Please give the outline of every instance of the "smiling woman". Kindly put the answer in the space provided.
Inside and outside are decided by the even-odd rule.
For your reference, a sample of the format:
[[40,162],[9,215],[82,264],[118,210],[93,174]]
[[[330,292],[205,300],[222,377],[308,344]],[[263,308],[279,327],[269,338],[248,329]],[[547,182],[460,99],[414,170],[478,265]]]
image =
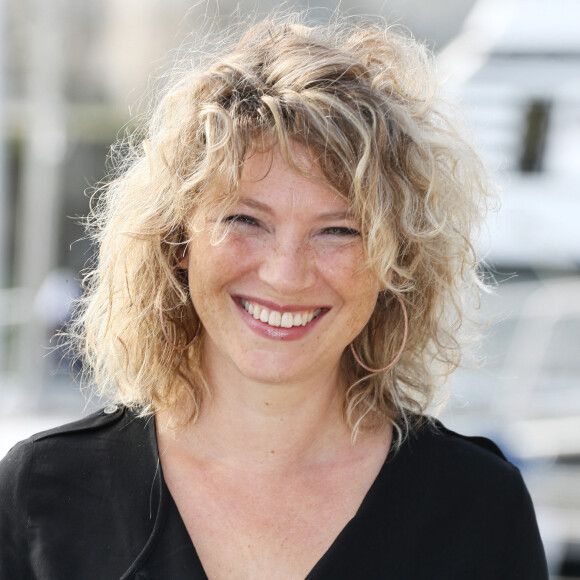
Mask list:
[[144,130],[145,138],[128,144],[117,174],[103,188],[91,220],[99,261],[88,275],[73,337],[97,390],[114,403],[86,420],[35,436],[12,450],[0,467],[0,576],[9,578],[336,579],[546,579],[547,573],[533,509],[521,476],[490,440],[458,436],[426,414],[441,380],[461,362],[463,305],[483,289],[471,241],[490,197],[479,158],[457,132],[441,102],[426,49],[392,29],[359,21],[307,28],[297,16],[253,25],[238,41],[185,67],[165,88]]

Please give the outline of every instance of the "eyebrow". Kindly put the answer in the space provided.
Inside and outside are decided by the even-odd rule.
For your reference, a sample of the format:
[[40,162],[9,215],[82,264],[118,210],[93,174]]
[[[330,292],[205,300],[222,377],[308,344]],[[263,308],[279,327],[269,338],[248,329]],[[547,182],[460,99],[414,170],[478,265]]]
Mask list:
[[271,207],[268,205],[253,199],[244,198],[240,198],[239,203],[250,208],[257,209],[269,214],[270,215],[274,213]]
[[[316,219],[321,221],[326,220],[332,221],[348,220],[352,220],[356,219],[351,210],[338,211],[322,213],[316,216]],[[264,212],[272,216],[274,213],[273,209],[268,205],[254,199],[240,198],[239,201],[240,204],[252,209],[256,209]]]

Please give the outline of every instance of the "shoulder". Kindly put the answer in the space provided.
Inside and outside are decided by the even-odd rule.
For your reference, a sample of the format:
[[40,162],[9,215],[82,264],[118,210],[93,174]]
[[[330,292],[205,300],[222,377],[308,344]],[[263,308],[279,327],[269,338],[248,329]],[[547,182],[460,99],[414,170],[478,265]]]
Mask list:
[[155,442],[154,423],[151,418],[140,418],[122,405],[111,405],[77,421],[38,433],[15,445],[0,463],[0,486],[33,476],[58,477],[60,480],[86,478],[88,473],[100,470],[105,473],[104,468],[122,464],[139,456],[153,460],[155,453]]
[[420,457],[426,466],[451,469],[456,474],[461,471],[474,472],[485,471],[492,474],[496,472],[503,473],[519,473],[518,469],[507,459],[498,445],[492,440],[482,436],[465,436],[446,427],[438,420],[430,418],[424,418],[409,434],[401,449],[402,453],[408,453],[414,456]]
[[0,462],[0,491],[3,497],[7,497],[8,490],[24,490],[29,483],[30,479],[70,481],[88,477],[88,473],[103,468],[104,463],[111,464],[111,460],[120,459],[123,454],[129,457],[138,453],[139,449],[151,451],[152,425],[145,419],[140,419],[121,405],[111,405],[80,420],[38,433],[16,444]]
[[70,455],[71,450],[76,449],[75,455],[82,456],[84,447],[98,445],[114,444],[115,440],[121,440],[133,437],[141,430],[144,435],[147,430],[147,424],[146,420],[138,418],[121,405],[111,405],[77,421],[35,434],[15,445],[0,462],[0,480],[15,471],[22,471],[22,467],[30,463],[34,456],[41,452],[44,464],[65,454],[69,462],[73,459]]
[[[547,578],[544,554],[531,499],[519,469],[509,461],[494,442],[484,437],[468,437],[452,431],[436,420],[426,419],[410,433],[397,452],[386,465],[386,471],[380,497],[382,511],[401,524],[399,530],[401,534],[411,536],[419,530],[429,530],[428,539],[421,544],[431,555],[433,562],[439,561],[442,568],[447,565],[445,557],[452,550],[457,556],[455,563],[462,572],[457,577],[482,578]],[[456,577],[452,575],[434,577]]]
[[118,430],[135,421],[142,421],[131,411],[122,405],[111,404],[87,416],[73,422],[67,423],[57,427],[34,434],[22,443],[36,443],[53,439],[64,439],[72,437],[85,436],[91,433],[105,433],[109,432],[113,433]]
[[106,408],[79,421],[39,433],[16,445],[0,463],[0,543],[4,545],[0,553],[0,569],[17,570],[22,565],[51,571],[45,577],[86,577],[87,570],[97,570],[106,562],[108,571],[119,571],[118,577],[128,567],[145,544],[153,527],[158,506],[159,483],[154,421],[139,418],[122,406]]
[[[491,553],[502,553],[500,561],[506,563],[513,560],[515,567],[517,558],[527,551],[529,561],[537,562],[541,569],[543,554],[533,504],[520,470],[508,460],[494,442],[484,437],[470,437],[452,431],[436,420],[426,418],[419,428],[410,433],[393,461],[392,466],[397,473],[398,489],[404,489],[404,502],[411,503],[421,522],[432,521],[441,537],[455,544],[474,542],[474,538]],[[505,546],[511,546],[510,554],[503,553]]]
[[460,505],[474,517],[482,517],[486,519],[492,515],[501,513],[503,519],[521,510],[529,510],[532,502],[519,469],[509,461],[494,442],[484,437],[471,437],[459,434],[447,428],[439,421],[432,419],[424,419],[417,428],[413,429],[391,460],[392,468],[400,484],[413,491],[416,496],[425,496],[431,506],[435,503],[447,509]]

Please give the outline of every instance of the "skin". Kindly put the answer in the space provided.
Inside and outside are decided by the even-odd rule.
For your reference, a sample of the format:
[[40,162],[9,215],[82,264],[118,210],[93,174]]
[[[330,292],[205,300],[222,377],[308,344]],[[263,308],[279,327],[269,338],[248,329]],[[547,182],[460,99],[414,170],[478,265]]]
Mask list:
[[[194,237],[181,266],[188,269],[191,298],[202,322],[203,362],[212,393],[195,424],[173,429],[172,418],[161,412],[157,418],[158,441],[165,478],[209,578],[304,578],[356,512],[386,458],[392,437],[390,428],[364,434],[353,444],[342,414],[345,385],[340,373],[340,359],[344,350],[370,319],[380,288],[375,276],[364,268],[364,252],[356,221],[349,214],[347,204],[323,183],[290,169],[276,149],[268,153],[256,153],[246,161],[242,174],[239,202],[226,221],[232,227],[224,242],[213,246],[210,235],[216,220],[210,216],[206,229]],[[306,326],[287,330],[256,321],[241,305],[241,299],[287,311],[319,311],[320,315]],[[293,146],[294,157],[307,171],[322,177],[320,170],[310,164],[308,150]]]

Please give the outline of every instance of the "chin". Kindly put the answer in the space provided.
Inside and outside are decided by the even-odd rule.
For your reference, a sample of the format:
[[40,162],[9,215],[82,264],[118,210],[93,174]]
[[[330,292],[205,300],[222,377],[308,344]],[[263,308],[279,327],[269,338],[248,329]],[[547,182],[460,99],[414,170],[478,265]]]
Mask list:
[[298,356],[286,354],[258,351],[253,355],[246,353],[243,359],[237,366],[239,373],[248,379],[254,381],[267,384],[276,384],[291,383],[299,381],[307,381],[309,377],[319,375],[323,369],[317,367],[313,360],[305,361],[300,361]]

